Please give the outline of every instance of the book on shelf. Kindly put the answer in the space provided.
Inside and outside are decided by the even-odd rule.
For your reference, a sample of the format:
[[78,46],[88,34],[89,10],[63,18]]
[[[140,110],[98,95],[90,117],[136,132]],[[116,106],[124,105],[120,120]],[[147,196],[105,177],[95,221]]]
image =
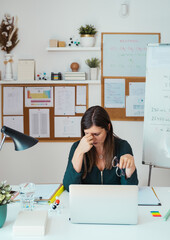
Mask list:
[[65,72],[64,76],[65,74],[65,80],[85,80],[86,78],[86,73],[84,72]]
[[65,72],[65,74],[63,75],[68,76],[85,76],[85,72]]
[[70,71],[66,71],[68,72],[65,72],[65,74],[85,74],[85,72],[77,72],[73,71],[75,72]]
[[85,76],[74,76],[72,77],[68,76],[70,77],[65,76],[65,80],[85,80]]

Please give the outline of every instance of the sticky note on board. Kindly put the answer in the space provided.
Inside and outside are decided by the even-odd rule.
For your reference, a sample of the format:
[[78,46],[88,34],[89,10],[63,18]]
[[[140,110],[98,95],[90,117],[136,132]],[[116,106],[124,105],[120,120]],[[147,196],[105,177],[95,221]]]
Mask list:
[[159,211],[150,211],[153,217],[162,217]]

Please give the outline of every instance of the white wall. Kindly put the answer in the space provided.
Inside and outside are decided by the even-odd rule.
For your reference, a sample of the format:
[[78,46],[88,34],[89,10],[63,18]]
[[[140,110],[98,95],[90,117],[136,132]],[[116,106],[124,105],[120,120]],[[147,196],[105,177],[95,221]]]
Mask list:
[[[100,32],[161,32],[162,42],[170,42],[170,33],[169,28],[170,16],[169,12],[170,6],[170,0],[128,0],[130,8],[129,16],[125,18],[121,18],[120,13],[120,4],[124,0],[88,0],[84,1],[76,0],[28,0],[0,0],[0,22],[5,12],[18,17],[19,36],[20,42],[17,47],[13,50],[14,60],[13,68],[15,77],[17,77],[17,60],[20,58],[34,58],[36,61],[36,67],[37,73],[46,71],[48,75],[52,71],[56,72],[60,71],[63,72],[68,70],[71,62],[76,61],[80,62],[80,70],[89,71],[84,62],[87,57],[99,56],[98,53],[50,53],[46,51],[49,39],[54,37],[60,40],[68,41],[70,36],[78,34],[77,30],[81,25],[88,24],[94,24],[98,30],[96,45],[100,47]],[[72,143],[40,143],[35,147],[22,152],[13,152],[13,143],[5,143],[0,154],[0,179],[7,179],[9,183],[20,183],[28,180],[36,183],[41,182],[61,182],[67,162],[69,150]],[[115,133],[121,137],[128,140],[133,149],[139,176],[140,185],[146,185],[148,176],[148,166],[141,165],[142,159],[142,146],[143,122],[117,122],[113,122]],[[151,184],[159,186],[170,186],[170,170],[160,169],[153,169]],[[100,86],[92,85],[89,90],[89,106],[95,105],[101,103],[101,96]],[[0,69],[4,75],[4,66],[3,61],[4,53],[0,50]]]

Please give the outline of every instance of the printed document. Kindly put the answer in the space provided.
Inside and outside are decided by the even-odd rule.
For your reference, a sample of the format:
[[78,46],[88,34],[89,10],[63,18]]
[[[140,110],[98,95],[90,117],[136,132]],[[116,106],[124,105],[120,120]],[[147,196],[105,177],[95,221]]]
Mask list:
[[125,79],[105,79],[104,84],[104,103],[106,108],[125,108]]
[[55,137],[79,137],[81,136],[80,125],[81,117],[55,117]]
[[29,123],[30,135],[33,137],[40,137],[38,138],[48,137],[49,139],[50,135],[50,130],[49,113],[49,109],[29,109]]
[[55,115],[75,115],[75,87],[55,87]]
[[3,115],[23,115],[23,87],[4,87],[3,104]]

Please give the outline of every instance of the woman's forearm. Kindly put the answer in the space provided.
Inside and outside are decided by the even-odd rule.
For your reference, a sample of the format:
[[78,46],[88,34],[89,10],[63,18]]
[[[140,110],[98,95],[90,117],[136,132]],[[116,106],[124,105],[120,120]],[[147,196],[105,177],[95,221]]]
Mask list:
[[84,153],[81,152],[79,148],[78,146],[74,153],[72,160],[72,163],[74,168],[76,172],[80,173],[80,172],[82,168],[83,159]]

